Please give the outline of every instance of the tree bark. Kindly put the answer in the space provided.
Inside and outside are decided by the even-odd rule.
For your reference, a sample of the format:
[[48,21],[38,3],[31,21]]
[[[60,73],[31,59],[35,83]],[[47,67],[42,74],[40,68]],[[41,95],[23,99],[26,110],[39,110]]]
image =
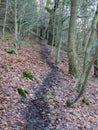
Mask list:
[[53,27],[54,24],[55,12],[57,9],[59,4],[59,0],[55,0],[54,2],[54,6],[53,9],[50,9],[49,6],[50,3],[49,2],[51,1],[47,0],[45,8],[50,14],[49,26],[48,31],[49,35],[48,33],[48,37],[47,41],[48,39],[48,44],[51,45],[52,45],[53,37],[53,31],[54,25]]
[[[97,55],[98,55],[98,41],[96,27],[98,26],[96,26],[98,22],[98,6],[97,4],[97,9],[94,17],[92,22],[91,31],[90,37],[88,41],[86,49],[84,58],[83,71],[80,78],[78,85],[79,92],[78,97],[77,95],[74,99],[70,100],[67,100],[67,106],[69,106],[76,102],[82,95],[85,89],[85,87],[89,73],[91,69],[92,65],[93,64],[95,60]],[[96,44],[97,43],[95,48],[94,49],[94,44],[96,40]],[[95,51],[93,50],[95,49]]]
[[18,31],[18,15],[17,6],[18,2],[19,1],[15,0],[15,41],[14,42],[15,46],[15,50],[16,54],[19,46],[18,44],[19,44]]
[[63,3],[59,3],[61,4],[60,7],[60,17],[58,19],[58,34],[57,38],[58,36],[57,41],[57,50],[55,63],[56,63],[57,65],[60,60],[60,55],[62,44],[62,37],[63,23],[63,11],[64,7]]
[[[98,56],[97,56],[94,62],[94,76],[97,77],[98,77]],[[98,21],[97,23],[97,40],[98,38]]]
[[10,1],[6,0],[6,7],[4,20],[3,29],[3,38],[4,36],[5,30],[7,17],[8,6],[8,2]]
[[77,12],[77,8],[78,0],[71,0],[71,9],[70,18],[69,25],[68,40],[68,52],[69,66],[69,73],[76,77],[78,77],[78,63],[77,59],[76,46],[76,24]]

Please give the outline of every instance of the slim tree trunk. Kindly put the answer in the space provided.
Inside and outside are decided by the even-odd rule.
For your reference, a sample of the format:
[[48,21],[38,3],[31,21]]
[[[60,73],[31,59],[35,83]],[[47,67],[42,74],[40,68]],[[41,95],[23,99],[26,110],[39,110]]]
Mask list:
[[53,31],[54,25],[53,27],[54,23],[55,13],[57,9],[59,4],[59,0],[54,0],[54,6],[51,10],[49,7],[50,3],[50,0],[47,0],[45,8],[50,14],[49,26],[48,31],[49,32],[48,37],[48,44],[51,45],[52,45],[53,37]]
[[78,63],[77,59],[76,46],[76,24],[77,12],[77,8],[78,0],[71,0],[71,9],[70,18],[69,25],[68,40],[68,52],[69,66],[69,73],[76,77],[78,77]]
[[[56,39],[54,38],[56,37],[55,32],[55,28],[56,16],[54,16],[53,29],[53,35],[51,47],[51,56],[52,58],[53,54],[55,42]],[[48,38],[49,38],[49,37],[48,36]]]
[[15,49],[17,50],[15,50],[17,54],[17,51],[19,46],[18,43],[19,45],[18,32],[18,15],[17,6],[18,2],[19,1],[15,0],[15,42],[14,40],[15,44],[14,42],[16,48]]
[[8,7],[8,2],[10,1],[6,0],[6,7],[4,20],[3,29],[3,38],[4,36],[6,24],[7,15]]
[[64,8],[63,3],[61,3],[60,8],[60,18],[58,18],[58,37],[57,35],[58,39],[57,37],[58,41],[57,39],[58,44],[57,42],[58,46],[57,44],[57,50],[55,63],[57,64],[60,60],[60,55],[62,44],[62,37],[63,23],[63,10]]
[[[97,77],[98,77],[98,56],[97,56],[94,62],[94,76]],[[97,43],[98,41],[98,21],[97,23]]]

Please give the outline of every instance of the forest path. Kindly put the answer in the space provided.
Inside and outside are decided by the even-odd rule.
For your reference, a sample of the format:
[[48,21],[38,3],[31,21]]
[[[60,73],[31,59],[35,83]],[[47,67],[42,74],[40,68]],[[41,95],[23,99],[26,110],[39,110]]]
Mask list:
[[[97,130],[98,124],[98,105],[97,107],[98,101],[98,89],[96,85],[92,80],[88,81],[87,88],[85,95],[89,100],[90,104],[91,105],[87,106],[81,102],[81,99],[75,104],[71,107],[67,108],[65,103],[68,98],[72,97],[75,93],[75,86],[77,81],[75,78],[68,74],[68,63],[67,56],[66,52],[62,52],[62,58],[60,63],[56,66],[53,61],[49,56],[50,51],[50,47],[41,40],[36,39],[39,44],[32,45],[28,45],[22,44],[21,49],[18,55],[11,55],[5,52],[4,50],[12,40],[5,40],[2,38],[0,38],[0,44],[3,44],[0,47],[0,75],[1,73],[0,80],[0,130],[7,130],[5,129],[12,130],[71,130],[87,130],[91,129]],[[17,87],[21,87],[27,90],[29,93],[26,99],[20,97],[17,92]],[[33,81],[23,78],[22,72],[25,70],[30,71],[34,77]]]
[[[26,118],[27,122],[26,123],[26,130],[34,130],[32,129],[39,130],[46,130],[55,129],[55,128],[54,124],[51,124],[51,121],[55,119],[52,119],[51,114],[52,116],[54,112],[53,108],[54,108],[54,105],[50,106],[53,107],[52,110],[49,106],[54,102],[56,108],[57,106],[58,108],[58,103],[53,95],[55,87],[57,87],[57,88],[61,86],[61,87],[63,86],[62,84],[64,80],[67,81],[64,78],[64,71],[55,65],[51,59],[50,58],[50,47],[47,45],[41,40],[39,40],[38,44],[39,44],[37,49],[40,55],[41,60],[46,64],[49,68],[48,72],[46,76],[42,81],[41,86],[39,83],[38,86],[39,86],[37,90],[35,92],[35,101],[31,100],[31,102],[29,102],[30,105],[28,113],[25,114],[27,115]],[[49,98],[53,100],[55,101],[50,102],[49,103]],[[64,130],[64,126],[62,124],[62,126]],[[50,98],[49,95],[46,94],[50,94]],[[60,113],[60,117],[62,116]],[[61,128],[62,127],[58,128],[61,129]],[[36,114],[33,114],[34,113]],[[31,116],[28,116],[29,115]]]

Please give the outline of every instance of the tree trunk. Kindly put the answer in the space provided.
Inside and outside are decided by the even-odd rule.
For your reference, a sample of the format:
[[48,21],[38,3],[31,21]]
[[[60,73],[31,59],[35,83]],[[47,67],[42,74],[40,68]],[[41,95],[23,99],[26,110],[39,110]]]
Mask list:
[[54,14],[51,14],[49,22],[49,26],[48,31],[49,35],[48,33],[48,39],[47,40],[49,41],[47,41],[49,45],[52,45],[53,35],[53,28],[54,18]]
[[68,52],[69,66],[69,73],[76,77],[78,77],[78,64],[76,50],[76,25],[77,11],[77,6],[78,0],[71,0],[71,9],[70,18],[69,25],[68,40]]
[[19,44],[18,31],[18,15],[17,6],[18,2],[19,1],[15,0],[15,38],[14,45],[15,43],[15,48],[16,54],[19,46],[18,44]]
[[57,38],[58,36],[57,40],[58,44],[57,42],[57,50],[55,63],[57,64],[60,60],[60,55],[62,44],[62,37],[63,23],[63,11],[64,7],[63,3],[59,3],[61,4],[60,7],[60,17],[58,19],[58,33]]
[[[94,76],[97,77],[98,77],[98,56],[97,56],[94,62]],[[97,23],[97,38],[98,40],[98,21]],[[97,41],[97,42],[98,42],[98,41]]]
[[49,26],[48,31],[49,35],[48,33],[48,44],[51,45],[52,45],[53,37],[53,31],[54,25],[53,27],[54,24],[55,12],[57,9],[59,4],[59,0],[55,0],[54,2],[54,6],[53,9],[50,9],[49,6],[50,3],[49,2],[51,1],[47,0],[45,8],[50,14]]
[[8,7],[8,0],[6,0],[6,7],[4,20],[3,29],[3,38],[4,36],[6,24],[7,15]]
[[[96,26],[98,22],[98,4],[97,6],[97,10],[95,14],[94,18],[92,22],[91,31],[90,37],[88,41],[85,53],[83,68],[83,71],[80,78],[78,85],[79,93],[77,97],[71,100],[67,100],[67,106],[69,106],[76,102],[82,95],[84,91],[86,82],[87,82],[87,79],[93,63],[94,63],[95,60],[97,55],[98,55],[98,43],[97,34],[96,27],[98,26]],[[94,48],[94,44],[97,43],[95,48]],[[94,50],[95,49],[95,52]]]
[[94,76],[97,77],[98,77],[98,58],[96,58],[94,62]]

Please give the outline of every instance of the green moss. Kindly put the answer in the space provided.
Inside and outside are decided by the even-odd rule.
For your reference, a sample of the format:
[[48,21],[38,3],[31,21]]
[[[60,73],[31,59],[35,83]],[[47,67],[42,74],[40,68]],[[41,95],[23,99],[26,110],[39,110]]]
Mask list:
[[24,71],[23,73],[23,77],[24,77],[31,80],[33,79],[33,77],[31,73],[27,71]]
[[82,102],[87,105],[89,105],[89,103],[88,99],[87,99],[84,97],[83,96]]
[[11,65],[7,63],[6,63],[5,62],[4,67],[7,67]]
[[73,104],[73,100],[69,100],[69,98],[66,102],[67,107],[69,107]]
[[51,91],[47,91],[47,96],[51,97],[52,96],[53,96]]
[[10,48],[6,48],[4,49],[7,53],[11,54],[15,54],[15,51]]
[[29,93],[25,90],[21,88],[17,88],[18,94],[21,96],[26,98],[26,94],[27,94]]

